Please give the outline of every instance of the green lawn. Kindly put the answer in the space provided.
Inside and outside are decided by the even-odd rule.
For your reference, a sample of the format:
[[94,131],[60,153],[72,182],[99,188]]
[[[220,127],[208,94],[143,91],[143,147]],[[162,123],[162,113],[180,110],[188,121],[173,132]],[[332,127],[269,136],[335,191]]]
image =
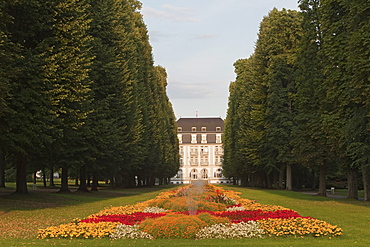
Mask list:
[[33,191],[31,186],[29,195],[3,195],[13,189],[0,188],[0,227],[0,246],[194,246],[306,246],[370,246],[370,202],[344,199],[336,199],[307,195],[296,192],[243,188],[235,186],[222,186],[226,188],[242,192],[242,197],[256,200],[260,203],[280,205],[298,211],[301,215],[314,217],[338,226],[344,229],[344,235],[336,238],[330,239],[322,237],[317,238],[309,237],[302,238],[296,237],[235,240],[131,240],[120,240],[112,241],[108,239],[94,240],[88,240],[76,239],[72,240],[58,239],[52,239],[42,240],[36,239],[37,229],[69,222],[75,218],[82,218],[97,212],[106,207],[131,204],[153,198],[160,192],[176,188],[172,185],[149,188],[114,190],[106,189],[88,193],[76,192],[69,194],[64,194]]

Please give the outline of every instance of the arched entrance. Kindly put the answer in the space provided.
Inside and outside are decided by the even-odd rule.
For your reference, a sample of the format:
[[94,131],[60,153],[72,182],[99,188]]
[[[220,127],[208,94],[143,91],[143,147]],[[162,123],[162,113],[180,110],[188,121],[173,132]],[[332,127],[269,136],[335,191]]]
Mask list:
[[190,178],[193,180],[197,180],[198,178],[198,173],[197,169],[192,169],[190,173]]
[[206,169],[202,169],[201,174],[201,179],[208,179],[208,170]]

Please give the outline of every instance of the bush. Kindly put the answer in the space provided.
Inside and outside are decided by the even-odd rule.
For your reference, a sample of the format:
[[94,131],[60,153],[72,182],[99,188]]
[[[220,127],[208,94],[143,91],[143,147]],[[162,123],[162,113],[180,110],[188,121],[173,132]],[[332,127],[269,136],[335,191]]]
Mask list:
[[225,224],[230,223],[229,219],[225,217],[220,217],[214,216],[208,213],[201,213],[196,216],[199,218],[203,221],[207,223],[207,225],[221,224],[221,223]]
[[195,238],[197,232],[208,224],[197,216],[193,215],[189,215],[170,213],[163,217],[155,219],[147,219],[142,222],[139,226],[140,230],[149,234],[155,238]]

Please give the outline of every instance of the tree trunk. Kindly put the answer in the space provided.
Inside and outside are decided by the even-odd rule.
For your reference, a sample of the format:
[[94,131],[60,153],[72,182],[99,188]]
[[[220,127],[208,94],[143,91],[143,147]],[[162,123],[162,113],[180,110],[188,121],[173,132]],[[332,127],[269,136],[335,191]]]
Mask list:
[[6,188],[5,183],[5,156],[4,151],[3,153],[1,149],[0,152],[0,187]]
[[47,187],[46,178],[46,173],[45,168],[42,169],[43,179],[43,186],[46,187]]
[[27,194],[28,193],[27,184],[27,161],[26,157],[22,157],[18,160],[16,170],[16,189],[15,193]]
[[54,178],[54,169],[53,165],[50,165],[50,175],[49,179],[50,178],[49,182],[49,186],[51,187],[55,187]]
[[321,196],[326,196],[326,166],[327,165],[323,164],[320,166],[320,170],[319,185],[319,190],[318,195]]
[[266,185],[267,189],[272,189],[273,185],[272,187],[273,182],[272,184],[272,179],[271,174],[266,173]]
[[312,169],[312,178],[311,183],[312,181],[311,185],[311,189],[313,190],[316,190],[316,174],[315,169]]
[[35,175],[37,175],[37,171],[35,171],[35,173],[34,171],[32,175],[33,183],[33,188],[36,189],[37,180],[37,176]]
[[276,189],[279,187],[279,172],[276,170],[274,170],[273,175],[273,188]]
[[285,168],[284,164],[280,164],[279,171],[279,182],[278,189],[284,189],[284,172]]
[[79,191],[85,192],[89,192],[88,187],[87,189],[86,174],[87,176],[86,171],[86,165],[84,164],[80,169],[79,176],[80,180],[80,184],[78,190]]
[[91,191],[98,191],[98,185],[99,187],[98,181],[98,177],[97,172],[93,172],[92,179]]
[[71,192],[68,186],[68,169],[67,167],[63,167],[62,169],[61,182],[61,186],[59,192]]
[[109,188],[110,189],[116,189],[115,177],[113,175],[110,179]]
[[351,199],[358,199],[358,169],[356,168],[352,168],[354,169],[350,169],[348,173],[348,198]]
[[286,175],[286,190],[290,190],[291,192],[292,188],[292,164],[287,164]]
[[370,167],[368,164],[367,166],[363,166],[362,170],[363,176],[364,194],[364,201],[370,201]]
[[91,174],[88,174],[86,178],[87,183],[87,187],[91,187]]

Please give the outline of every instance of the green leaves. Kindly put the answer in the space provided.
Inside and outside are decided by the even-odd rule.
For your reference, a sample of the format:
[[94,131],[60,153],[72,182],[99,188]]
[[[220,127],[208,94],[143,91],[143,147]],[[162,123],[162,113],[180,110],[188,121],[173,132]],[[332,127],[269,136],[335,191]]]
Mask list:
[[141,4],[137,1],[108,0],[104,1],[76,0],[56,0],[4,1],[0,0],[0,54],[2,58],[0,62],[0,115],[5,114],[1,121],[1,150],[13,157],[22,156],[22,160],[38,165],[31,169],[39,169],[49,163],[55,164],[59,167],[70,168],[77,170],[88,163],[87,172],[98,172],[107,177],[114,175],[123,176],[132,181],[135,176],[145,174],[171,176],[176,173],[178,166],[178,150],[174,116],[172,108],[166,95],[166,70],[154,66],[147,30],[139,11]]

